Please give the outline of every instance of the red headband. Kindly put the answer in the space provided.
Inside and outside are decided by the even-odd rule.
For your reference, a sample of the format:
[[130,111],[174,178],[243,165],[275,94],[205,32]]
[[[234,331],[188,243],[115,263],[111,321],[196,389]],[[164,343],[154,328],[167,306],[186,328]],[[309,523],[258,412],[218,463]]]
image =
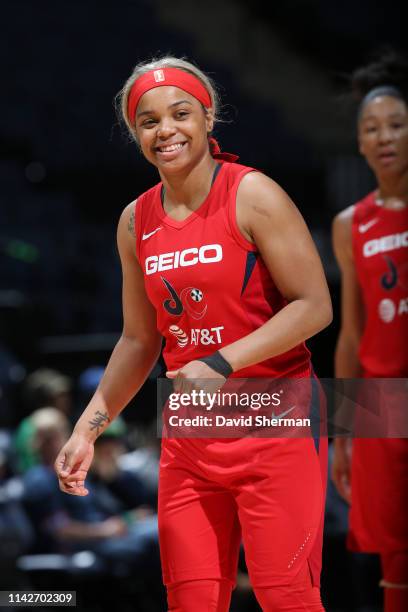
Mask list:
[[185,91],[193,96],[203,104],[207,108],[212,107],[211,98],[206,88],[196,77],[189,73],[176,68],[164,68],[147,72],[138,78],[133,85],[128,98],[128,113],[129,121],[133,124],[135,117],[136,109],[142,95],[153,88],[164,86],[175,86]]
[[[192,74],[176,68],[164,68],[147,72],[138,78],[132,86],[128,99],[128,117],[130,122],[134,123],[137,106],[143,94],[154,88],[164,86],[175,86],[185,91],[190,94],[202,103],[204,107],[211,108],[212,104],[210,94],[200,80]],[[223,161],[234,162],[240,158],[237,155],[228,153],[222,153],[215,138],[210,138],[209,142],[211,154],[213,158]]]

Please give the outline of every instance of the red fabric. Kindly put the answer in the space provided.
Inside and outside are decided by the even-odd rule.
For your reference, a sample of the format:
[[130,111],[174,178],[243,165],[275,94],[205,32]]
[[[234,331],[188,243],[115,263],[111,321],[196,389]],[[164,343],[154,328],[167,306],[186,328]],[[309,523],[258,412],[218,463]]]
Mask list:
[[234,154],[225,152],[221,152],[219,144],[214,137],[210,137],[209,140],[210,151],[213,158],[219,160],[225,161],[233,163],[239,160],[239,156]]
[[[235,582],[239,547],[242,534],[252,583],[257,586],[285,585],[294,579],[304,564],[309,566],[315,587],[319,586],[325,479],[324,461],[327,456],[327,440],[320,439],[319,454],[312,438],[282,439],[239,438],[235,439],[173,439],[162,440],[159,488],[159,530],[164,579],[167,584],[198,579],[225,579]],[[157,313],[157,327],[165,339],[164,357],[168,370],[178,369],[190,361],[212,353],[257,329],[285,306],[286,302],[278,290],[256,247],[242,235],[236,220],[236,195],[241,179],[254,169],[223,161],[209,194],[202,204],[183,221],[176,221],[165,213],[161,200],[161,183],[139,196],[136,206],[136,251],[144,276],[146,292]],[[308,377],[312,376],[309,351],[303,343],[283,354],[236,372],[232,376],[240,378]]]
[[167,586],[168,600],[168,612],[185,612],[189,611],[200,612],[228,612],[230,608],[230,604],[232,588],[232,582],[221,580],[195,580],[175,584]]
[[400,612],[403,610],[408,610],[408,551],[396,552],[381,555],[381,560],[384,584],[384,612]]
[[281,587],[259,588],[255,588],[255,594],[263,612],[324,612],[320,596],[320,589],[312,585],[311,579],[307,564],[304,565],[294,581]]
[[176,68],[163,68],[150,71],[144,74],[137,79],[133,85],[128,98],[128,115],[130,122],[134,123],[137,106],[142,95],[151,89],[163,86],[175,86],[190,94],[200,101],[206,108],[210,108],[212,105],[210,96],[207,90],[200,80],[192,74]]
[[313,574],[313,586],[319,586],[320,564],[310,563],[321,557],[321,550],[315,546],[320,535],[324,496],[320,460],[312,438],[287,439],[238,438],[226,440],[206,439],[167,439],[162,441],[158,512],[160,545],[164,583],[169,584],[186,580],[209,579],[224,579],[235,583],[240,542],[242,537],[251,584],[255,587],[284,586],[293,582],[303,567],[309,567]]
[[384,612],[401,612],[404,610],[408,610],[408,589],[384,588]]
[[406,377],[408,373],[408,208],[397,210],[385,209],[375,203],[374,194],[372,193],[356,204],[352,226],[352,237],[354,260],[366,312],[366,322],[359,353],[361,365],[369,377]]
[[408,439],[396,439],[358,438],[353,441],[351,483],[352,490],[351,497],[349,547],[353,550],[365,552],[384,552],[402,550],[408,550],[408,524],[406,510],[408,506]]
[[[194,580],[168,585],[168,612],[186,612],[192,610],[196,612],[228,612],[230,605],[232,585],[228,580],[203,580]],[[324,612],[320,597],[320,589],[312,586],[309,572],[306,563],[294,582],[281,587],[255,588],[255,594],[264,612],[298,612],[305,609],[309,612]]]
[[[366,312],[366,322],[359,353],[365,378],[408,377],[408,350],[407,346],[408,326],[408,282],[408,209],[395,210],[385,209],[375,203],[374,192],[356,204],[352,224],[352,237],[354,260]],[[408,523],[406,519],[406,509],[408,502],[408,439],[388,438],[356,438],[353,442],[351,482],[352,488],[350,519],[349,547],[353,550],[384,553],[389,551],[408,550]]]
[[[404,585],[408,587],[408,551],[396,551],[398,552],[385,553],[381,555],[382,574],[383,580],[394,585]],[[407,589],[407,595],[408,593],[408,588]]]
[[[163,355],[169,370],[177,369],[190,361],[210,354],[252,332],[284,307],[286,302],[275,285],[255,246],[243,237],[236,223],[236,193],[241,180],[252,168],[224,162],[205,201],[183,221],[177,221],[166,215],[161,202],[161,182],[139,197],[136,205],[137,253],[145,278],[146,291],[157,312],[157,325],[166,342]],[[285,353],[234,373],[234,377],[271,377],[310,375],[310,353],[303,343]]]

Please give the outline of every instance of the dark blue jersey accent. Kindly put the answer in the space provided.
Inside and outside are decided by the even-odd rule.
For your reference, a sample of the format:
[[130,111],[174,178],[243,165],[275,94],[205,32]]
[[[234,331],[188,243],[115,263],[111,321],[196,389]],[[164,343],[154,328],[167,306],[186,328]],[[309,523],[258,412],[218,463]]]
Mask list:
[[398,274],[397,269],[391,257],[384,255],[384,258],[386,262],[388,267],[388,271],[381,277],[381,285],[384,289],[389,290],[395,287],[397,283],[398,279]]
[[243,284],[241,292],[241,296],[243,294],[248,283],[251,275],[255,266],[257,257],[257,253],[252,252],[248,252],[247,255],[245,272]]

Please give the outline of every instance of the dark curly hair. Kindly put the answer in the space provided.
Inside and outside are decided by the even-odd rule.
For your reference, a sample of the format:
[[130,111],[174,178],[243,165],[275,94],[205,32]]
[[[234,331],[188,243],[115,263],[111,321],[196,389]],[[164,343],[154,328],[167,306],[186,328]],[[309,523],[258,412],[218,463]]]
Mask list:
[[395,88],[400,93],[400,97],[408,104],[408,59],[391,49],[383,49],[371,62],[364,66],[358,68],[352,73],[350,81],[352,96],[357,103],[361,104],[368,93],[374,89],[380,87],[389,86]]

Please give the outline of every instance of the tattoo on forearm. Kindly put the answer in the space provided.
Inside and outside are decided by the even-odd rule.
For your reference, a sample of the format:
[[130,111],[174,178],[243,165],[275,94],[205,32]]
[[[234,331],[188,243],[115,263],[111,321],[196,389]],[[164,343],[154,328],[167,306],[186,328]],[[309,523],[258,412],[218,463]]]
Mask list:
[[91,431],[95,429],[97,430],[96,434],[99,434],[99,429],[102,429],[106,423],[110,423],[110,419],[108,416],[107,412],[103,413],[98,410],[97,410],[94,417],[89,423],[91,426]]
[[135,213],[133,209],[132,209],[129,220],[128,225],[128,230],[131,234],[131,235],[135,237]]

